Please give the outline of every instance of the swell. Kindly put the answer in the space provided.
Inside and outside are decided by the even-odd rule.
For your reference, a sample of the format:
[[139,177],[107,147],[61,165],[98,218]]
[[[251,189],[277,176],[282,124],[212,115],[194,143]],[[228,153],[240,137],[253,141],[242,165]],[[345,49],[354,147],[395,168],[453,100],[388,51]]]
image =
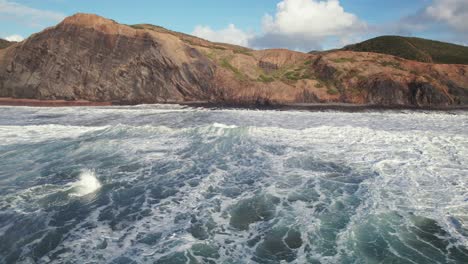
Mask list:
[[[393,131],[347,126],[342,127],[320,126],[304,129],[288,129],[275,127],[237,126],[214,123],[208,125],[180,128],[161,126],[36,126],[0,127],[1,135],[8,135],[9,141],[1,146],[1,217],[0,241],[7,242],[18,234],[25,238],[18,244],[5,244],[0,250],[6,258],[15,259],[14,250],[25,248],[15,260],[59,263],[71,258],[94,262],[100,256],[109,261],[131,259],[141,262],[168,261],[179,258],[228,262],[250,259],[259,263],[297,262],[352,263],[363,259],[374,261],[425,262],[429,257],[447,263],[466,259],[466,190],[467,136],[435,132]],[[68,194],[64,186],[78,181],[83,168],[93,169],[102,187],[94,193],[80,197]],[[375,253],[388,248],[394,250],[384,256]],[[35,222],[29,231],[18,227]],[[20,171],[13,179],[12,171]]]

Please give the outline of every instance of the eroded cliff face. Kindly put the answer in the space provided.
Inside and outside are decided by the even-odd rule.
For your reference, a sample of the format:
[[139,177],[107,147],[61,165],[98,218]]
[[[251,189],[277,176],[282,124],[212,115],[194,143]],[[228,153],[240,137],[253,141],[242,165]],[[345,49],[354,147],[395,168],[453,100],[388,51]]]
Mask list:
[[167,34],[155,34],[141,30],[136,30],[96,16],[88,15],[77,15],[67,19],[54,28],[50,28],[5,51],[0,65],[1,79],[0,97],[20,97],[46,99],[65,99],[69,100],[82,99],[97,101],[117,101],[131,103],[146,103],[171,100],[178,101],[190,100],[194,98],[206,99],[212,86],[211,80],[214,76],[214,64],[195,49],[187,45],[174,36]]
[[342,51],[308,54],[286,50],[266,50],[256,51],[241,47],[213,42],[149,25],[126,26],[95,15],[79,14],[66,19],[55,27],[47,29],[18,44],[0,50],[0,97],[104,101],[111,101],[130,104],[139,103],[202,101],[243,104],[275,104],[340,102],[362,104],[421,106],[442,106],[458,104],[468,104],[468,66],[419,63],[379,54]]

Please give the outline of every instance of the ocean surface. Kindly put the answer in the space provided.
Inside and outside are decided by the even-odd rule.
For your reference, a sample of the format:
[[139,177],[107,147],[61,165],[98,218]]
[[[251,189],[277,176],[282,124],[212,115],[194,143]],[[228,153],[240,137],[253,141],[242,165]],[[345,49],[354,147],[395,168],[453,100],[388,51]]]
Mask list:
[[239,110],[213,110],[172,105],[125,107],[51,108],[0,107],[0,263],[299,263],[468,263],[468,112],[376,111],[350,113],[331,111],[318,112]]

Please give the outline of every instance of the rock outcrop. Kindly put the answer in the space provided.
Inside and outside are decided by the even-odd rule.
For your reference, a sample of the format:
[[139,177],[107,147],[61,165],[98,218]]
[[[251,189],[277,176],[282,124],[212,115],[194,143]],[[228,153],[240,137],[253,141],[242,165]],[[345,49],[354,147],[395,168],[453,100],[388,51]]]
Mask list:
[[468,104],[468,66],[422,63],[374,53],[339,51],[308,54],[286,50],[254,50],[232,45],[211,42],[188,35],[149,25],[127,26],[95,15],[78,14],[66,19],[58,25],[33,35],[24,41],[0,50],[0,97],[58,100],[86,100],[98,102],[114,102],[123,104],[200,101],[235,104],[278,104],[339,102],[359,104],[418,106],[442,106]]
[[50,99],[64,99],[68,100],[85,99],[95,101],[118,101],[130,103],[156,102],[169,100],[180,101],[206,97],[206,90],[212,86],[211,81],[214,75],[213,64],[197,50],[185,44],[174,36],[157,34],[143,30],[137,30],[100,17],[89,15],[76,15],[66,19],[57,26],[34,35],[25,41],[4,51],[0,67],[1,88],[0,96],[7,97]]

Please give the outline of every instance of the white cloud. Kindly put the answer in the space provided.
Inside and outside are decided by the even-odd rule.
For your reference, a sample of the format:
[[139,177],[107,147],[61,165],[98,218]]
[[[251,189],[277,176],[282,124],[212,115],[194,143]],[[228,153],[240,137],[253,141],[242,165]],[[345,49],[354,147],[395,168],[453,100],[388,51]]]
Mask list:
[[464,32],[468,32],[468,0],[434,0],[432,4],[428,6],[425,10],[425,14],[437,21],[442,22],[447,24],[458,31]]
[[216,31],[208,26],[196,26],[192,34],[195,36],[212,41],[216,42],[220,42],[227,43],[244,46],[248,46],[249,39],[253,36],[238,28],[233,24],[229,24],[227,28]]
[[402,18],[398,21],[385,25],[379,25],[377,33],[405,35],[412,36],[429,32],[439,40],[455,43],[463,45],[468,41],[468,0],[432,0],[420,10],[414,13]]
[[284,0],[277,5],[277,12],[274,17],[270,15],[265,15],[263,23],[263,28],[266,33],[280,33],[286,35],[306,35],[312,37],[322,37],[335,36],[364,29],[366,25],[358,19],[356,15],[346,12],[338,0],[327,0],[323,1],[313,0]]
[[323,44],[333,42],[332,46],[338,46],[342,43],[346,43],[358,33],[366,31],[367,25],[354,14],[346,12],[338,0],[284,0],[277,4],[276,14],[273,16],[268,14],[263,17],[263,34],[252,40],[251,45],[258,47],[281,47],[299,50],[304,50],[319,49],[323,48]]
[[36,27],[42,27],[46,26],[51,23],[55,23],[64,19],[65,15],[53,11],[43,10],[32,8],[15,2],[4,0],[0,0],[0,19],[14,21],[18,23],[23,23],[29,26]]
[[14,34],[16,35],[12,35],[5,38],[8,41],[16,42],[20,42],[24,40],[24,38],[22,36],[18,35]]
[[277,4],[276,14],[272,15],[268,14],[264,16],[262,23],[262,32],[259,34],[249,34],[231,24],[228,28],[217,31],[213,30],[209,27],[201,26],[197,26],[193,33],[194,35],[214,41],[224,42],[257,48],[269,48],[274,47],[308,51],[312,49],[320,49],[325,42],[335,42],[337,46],[354,38],[355,33],[361,33],[366,29],[367,25],[359,19],[356,15],[346,12],[338,0],[283,0]]

